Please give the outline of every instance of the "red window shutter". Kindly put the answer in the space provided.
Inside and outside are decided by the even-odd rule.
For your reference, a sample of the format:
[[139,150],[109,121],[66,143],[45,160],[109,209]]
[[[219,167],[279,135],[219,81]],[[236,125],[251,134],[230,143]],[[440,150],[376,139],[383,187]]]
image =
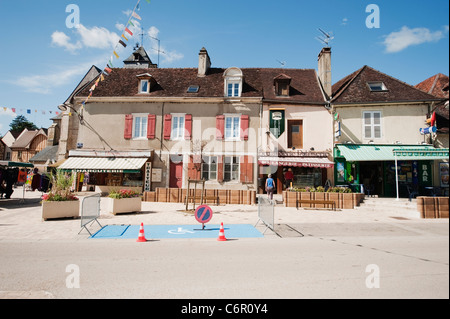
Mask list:
[[225,121],[225,117],[224,115],[220,115],[216,117],[216,140],[224,140]]
[[251,156],[244,156],[240,157],[240,182],[243,183],[252,183],[253,181],[253,157]]
[[133,118],[133,116],[131,115],[126,115],[125,118],[125,125],[124,138],[127,139],[131,139],[132,137]]
[[156,115],[154,115],[150,114],[148,117],[148,123],[147,138],[150,139],[155,139],[156,121]]
[[172,115],[168,114],[164,116],[164,140],[170,140],[171,136],[172,124],[171,125],[172,119]]
[[192,138],[192,115],[188,114],[186,115],[185,116],[185,140],[191,140]]
[[249,133],[249,116],[247,115],[242,115],[241,120],[241,140],[248,141]]
[[188,178],[192,179],[193,180],[200,180],[201,178],[201,156],[194,155],[196,156],[191,156],[189,157],[188,170]]

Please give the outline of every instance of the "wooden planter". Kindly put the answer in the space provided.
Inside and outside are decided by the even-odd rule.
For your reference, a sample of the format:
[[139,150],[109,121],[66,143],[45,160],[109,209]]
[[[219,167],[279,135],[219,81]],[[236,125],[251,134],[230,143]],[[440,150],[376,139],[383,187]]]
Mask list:
[[[285,207],[296,207],[296,201],[301,199],[306,200],[332,200],[336,202],[336,208],[345,209],[354,209],[355,207],[360,205],[364,198],[364,194],[344,193],[325,193],[317,192],[313,193],[309,192],[293,192],[287,191],[283,193],[283,197],[285,200]],[[300,204],[299,208],[300,207],[313,208],[322,208],[326,205],[322,204]]]
[[114,215],[123,213],[127,213],[140,212],[142,208],[142,201],[141,197],[137,197],[135,198],[130,198],[118,199],[108,198],[109,202],[108,209],[108,213],[110,213]]
[[78,218],[80,215],[80,202],[78,201],[51,202],[45,201],[42,204],[42,218],[45,222],[50,219],[69,218]]
[[449,197],[417,197],[417,209],[420,213],[421,218],[427,219],[442,218],[449,218]]

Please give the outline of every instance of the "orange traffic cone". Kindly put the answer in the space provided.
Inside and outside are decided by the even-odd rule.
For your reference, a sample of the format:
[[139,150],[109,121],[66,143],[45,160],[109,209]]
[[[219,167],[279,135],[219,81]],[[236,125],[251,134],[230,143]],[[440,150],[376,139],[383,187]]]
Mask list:
[[147,242],[147,239],[145,238],[144,229],[144,225],[142,222],[141,225],[138,240],[137,238],[137,242],[141,243],[142,242]]
[[224,231],[224,226],[222,222],[221,225],[221,226],[218,239],[216,240],[219,241],[227,241],[227,237],[226,239]]

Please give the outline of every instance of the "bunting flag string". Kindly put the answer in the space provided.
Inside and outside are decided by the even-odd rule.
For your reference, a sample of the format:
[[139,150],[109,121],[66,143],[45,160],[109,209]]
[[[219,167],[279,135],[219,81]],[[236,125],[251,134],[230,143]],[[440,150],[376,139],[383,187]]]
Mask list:
[[[133,32],[127,27],[130,26],[135,27],[135,23],[139,23],[136,21],[132,21],[133,18],[137,20],[142,20],[141,16],[135,12],[140,10],[140,0],[138,0],[135,6],[121,35],[121,37],[115,47],[111,56],[101,74],[97,79],[94,85],[90,88],[88,97],[86,99],[82,104],[81,108],[83,109],[87,102],[92,97],[93,93],[98,86],[100,82],[105,80],[104,74],[109,75],[113,72],[114,64],[113,66],[114,57],[119,60],[120,56],[118,52],[117,53],[120,44],[125,49],[129,40],[128,36],[133,37]],[[150,4],[151,0],[146,0],[147,3]]]
[[20,115],[24,115],[24,114],[28,115],[40,113],[40,114],[45,115],[49,114],[50,115],[58,115],[62,112],[56,112],[48,110],[26,109],[28,108],[19,108],[13,107],[15,108],[5,107],[0,107],[0,114],[3,113],[10,113]]

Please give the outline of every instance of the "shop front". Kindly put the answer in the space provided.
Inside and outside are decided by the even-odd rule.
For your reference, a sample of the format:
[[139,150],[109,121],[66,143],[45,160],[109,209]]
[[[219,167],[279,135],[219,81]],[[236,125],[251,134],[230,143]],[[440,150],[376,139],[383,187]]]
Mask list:
[[260,153],[259,158],[260,171],[259,180],[259,193],[265,193],[264,185],[269,173],[275,179],[276,183],[277,194],[281,194],[287,187],[302,188],[324,186],[329,176],[327,170],[333,168],[334,163],[328,159],[328,153],[324,152],[279,152],[277,153]]
[[152,166],[151,162],[152,156],[152,152],[107,152],[103,151],[99,152],[89,151],[71,151],[69,157],[58,169],[76,174],[74,189],[77,191],[93,191],[105,194],[113,190],[126,189],[141,192],[151,190],[151,180]]
[[434,174],[433,170],[434,162],[448,157],[448,149],[436,149],[430,146],[406,145],[360,145],[347,144],[343,145],[337,145],[335,149],[335,177],[336,185],[349,186],[355,191],[363,192],[368,195],[376,195],[382,197],[395,197],[408,198],[412,191],[418,191],[419,195],[426,196],[432,195],[435,188],[435,184],[433,178]]

